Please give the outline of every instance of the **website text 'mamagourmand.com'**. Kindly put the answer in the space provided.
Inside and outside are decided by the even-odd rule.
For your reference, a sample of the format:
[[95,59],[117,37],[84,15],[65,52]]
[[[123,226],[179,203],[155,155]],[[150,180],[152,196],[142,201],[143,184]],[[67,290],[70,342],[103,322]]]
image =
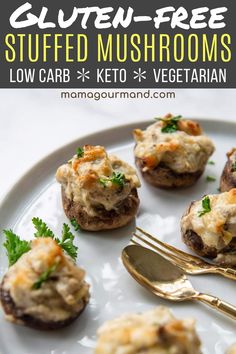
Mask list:
[[61,91],[60,94],[61,99],[92,99],[98,101],[104,99],[175,99],[176,95],[174,91],[157,91],[149,90],[135,91],[137,90],[129,91],[123,91],[109,90],[105,91],[93,90],[79,91],[81,90],[75,91],[70,90],[68,91]]

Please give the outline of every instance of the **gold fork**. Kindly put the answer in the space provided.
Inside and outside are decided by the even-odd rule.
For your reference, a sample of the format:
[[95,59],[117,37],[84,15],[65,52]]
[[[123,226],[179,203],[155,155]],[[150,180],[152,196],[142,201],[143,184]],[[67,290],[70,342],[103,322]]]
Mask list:
[[209,273],[218,274],[236,281],[236,269],[230,268],[231,267],[226,268],[211,264],[203,260],[198,257],[191,255],[168,244],[161,241],[152,235],[138,227],[135,228],[141,233],[141,235],[134,232],[130,242],[137,245],[142,245],[140,241],[148,246],[163,256],[184,271],[185,273],[193,275],[204,274]]

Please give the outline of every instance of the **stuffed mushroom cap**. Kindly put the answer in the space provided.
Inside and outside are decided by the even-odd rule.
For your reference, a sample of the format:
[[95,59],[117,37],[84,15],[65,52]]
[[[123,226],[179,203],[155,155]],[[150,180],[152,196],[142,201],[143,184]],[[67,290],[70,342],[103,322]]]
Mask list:
[[57,169],[56,178],[62,187],[62,194],[64,210],[68,218],[76,220],[82,229],[96,231],[96,230],[111,229],[125,225],[133,219],[138,209],[139,201],[137,193],[137,188],[141,186],[138,177],[134,168],[114,155],[108,155],[104,147],[85,145],[79,155],[74,155],[72,159]]
[[221,192],[225,192],[228,191],[233,188],[236,188],[236,148],[234,148],[226,154],[228,158],[223,170],[221,177],[220,184],[220,188]]
[[69,324],[78,317],[85,307],[89,299],[89,285],[84,281],[85,274],[84,270],[80,269],[69,256],[66,256],[61,248],[53,238],[41,238],[32,241],[32,249],[28,252],[21,256],[15,264],[11,266],[2,280],[0,294],[2,305],[8,320],[42,330],[59,328]]
[[180,117],[173,117],[170,113],[162,119],[160,119],[143,131],[139,129],[134,130],[134,136],[136,143],[134,151],[136,162],[147,181],[155,186],[164,188],[181,187],[186,187],[194,184],[203,172],[208,159],[214,151],[214,146],[210,138],[203,134],[202,130],[199,124],[190,120],[180,119]]
[[209,195],[204,197],[200,200],[192,203],[181,220],[181,230],[184,242],[199,255],[214,258],[214,261],[220,264],[235,266],[236,264],[236,189],[233,189],[228,192],[215,195]]
[[136,354],[140,353],[151,354],[200,354],[200,341],[195,330],[195,321],[191,319],[177,320],[166,307],[158,307],[155,309],[144,313],[124,315],[116,319],[106,322],[98,331],[98,340],[94,354]]

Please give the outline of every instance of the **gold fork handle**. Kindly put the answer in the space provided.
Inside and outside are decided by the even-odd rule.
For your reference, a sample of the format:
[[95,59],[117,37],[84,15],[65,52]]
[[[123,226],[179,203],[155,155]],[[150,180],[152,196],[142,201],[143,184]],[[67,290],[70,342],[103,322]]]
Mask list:
[[235,320],[236,320],[236,307],[231,304],[227,303],[228,302],[223,301],[218,298],[211,295],[200,293],[198,293],[194,298],[206,304],[219,311]]
[[225,277],[229,278],[233,280],[236,280],[236,269],[228,268],[227,268],[220,267],[215,269],[215,273],[217,273]]

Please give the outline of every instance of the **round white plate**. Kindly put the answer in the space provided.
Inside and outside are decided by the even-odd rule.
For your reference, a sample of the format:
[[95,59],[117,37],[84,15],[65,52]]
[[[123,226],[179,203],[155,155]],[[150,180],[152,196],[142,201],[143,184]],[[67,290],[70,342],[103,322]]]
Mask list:
[[[226,348],[236,340],[235,333],[235,322],[219,314],[202,304],[190,302],[182,303],[174,303],[163,300],[151,294],[132,279],[125,269],[120,259],[121,251],[128,243],[135,226],[135,221],[126,227],[113,231],[95,233],[83,232],[77,232],[76,242],[79,248],[78,264],[87,270],[87,279],[91,286],[91,299],[89,305],[77,321],[67,328],[52,332],[41,332],[7,322],[2,311],[0,315],[0,354],[85,354],[92,353],[95,345],[97,328],[105,321],[127,312],[135,312],[144,311],[159,305],[169,306],[177,317],[194,317],[197,322],[197,328],[202,341],[204,354],[223,354]],[[77,147],[86,144],[100,144],[134,166],[132,129],[139,127],[144,128],[150,122],[144,122],[124,126],[94,134],[78,140],[58,150],[33,167],[14,187],[1,204],[0,209],[0,224],[1,230],[11,228],[24,239],[31,239],[33,235],[33,228],[31,222],[32,216],[37,216],[46,221],[51,228],[60,233],[63,222],[69,222],[64,215],[62,208],[60,194],[60,186],[55,182],[54,175],[57,167],[70,158],[75,152]],[[165,241],[187,250],[181,240],[179,228],[179,219],[191,201],[200,198],[205,194],[217,192],[221,172],[226,159],[225,154],[231,147],[235,146],[236,124],[223,122],[201,120],[204,130],[214,141],[217,150],[212,158],[216,164],[207,166],[205,173],[195,186],[187,190],[168,191],[156,189],[148,185],[141,179],[142,186],[139,192],[141,204],[136,224],[157,235]],[[191,278],[196,289],[213,294],[236,305],[235,290],[235,283],[219,276],[204,275]],[[5,249],[1,246],[0,253],[1,277],[7,269],[7,260],[5,254]],[[211,182],[205,180],[207,175],[216,176],[217,182]]]

